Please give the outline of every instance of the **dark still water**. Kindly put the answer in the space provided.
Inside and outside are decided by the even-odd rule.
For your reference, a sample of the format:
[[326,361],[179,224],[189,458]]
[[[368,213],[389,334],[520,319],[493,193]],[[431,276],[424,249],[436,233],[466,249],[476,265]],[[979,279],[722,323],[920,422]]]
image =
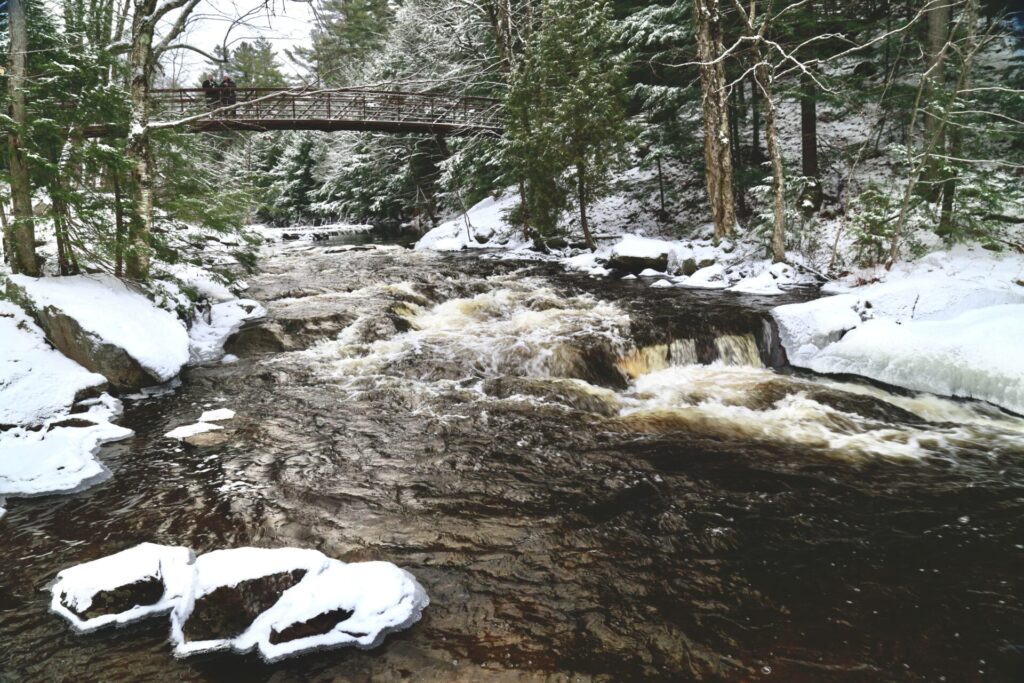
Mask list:
[[[0,681],[630,681],[1024,681],[1024,421],[975,405],[765,369],[771,339],[763,316],[776,300],[589,280],[548,265],[415,253],[391,247],[343,253],[318,245],[270,258],[251,295],[267,302],[271,318],[236,341],[237,365],[191,369],[177,394],[128,404],[123,421],[137,436],[101,452],[114,477],[85,492],[69,496],[10,500],[0,527]],[[412,571],[431,595],[422,621],[375,650],[322,652],[268,666],[251,655],[174,660],[162,618],[80,637],[49,610],[45,586],[59,570],[145,541],[188,545],[200,552],[228,546],[309,546],[346,561],[389,560]],[[162,438],[173,427],[194,422],[206,406],[237,410],[221,445],[198,448]]]

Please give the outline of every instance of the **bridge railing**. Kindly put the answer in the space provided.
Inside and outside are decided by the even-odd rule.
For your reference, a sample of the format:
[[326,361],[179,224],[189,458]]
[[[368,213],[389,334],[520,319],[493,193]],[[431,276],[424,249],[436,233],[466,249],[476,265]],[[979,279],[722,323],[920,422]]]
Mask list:
[[209,119],[235,119],[256,123],[260,121],[366,121],[458,126],[488,130],[500,130],[504,125],[499,101],[489,98],[386,91],[338,89],[322,90],[250,88],[237,88],[232,91],[213,90],[209,92],[200,89],[155,89],[151,91],[151,101],[154,118],[183,118],[210,113]]

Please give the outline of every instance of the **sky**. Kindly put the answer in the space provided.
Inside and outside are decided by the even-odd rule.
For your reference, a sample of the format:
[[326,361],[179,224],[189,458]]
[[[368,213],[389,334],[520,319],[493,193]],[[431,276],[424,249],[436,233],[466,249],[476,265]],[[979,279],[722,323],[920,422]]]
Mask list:
[[[178,42],[187,43],[207,52],[212,52],[215,46],[222,44],[227,33],[229,47],[236,47],[239,42],[263,36],[273,44],[283,71],[288,74],[295,74],[299,71],[284,55],[285,50],[309,43],[309,34],[315,23],[312,1],[292,0],[206,0],[194,11],[194,18],[187,33]],[[168,65],[170,74],[184,85],[199,81],[208,67],[205,57],[187,50],[177,50],[173,57],[174,63]],[[246,17],[244,23],[232,25],[242,16]]]

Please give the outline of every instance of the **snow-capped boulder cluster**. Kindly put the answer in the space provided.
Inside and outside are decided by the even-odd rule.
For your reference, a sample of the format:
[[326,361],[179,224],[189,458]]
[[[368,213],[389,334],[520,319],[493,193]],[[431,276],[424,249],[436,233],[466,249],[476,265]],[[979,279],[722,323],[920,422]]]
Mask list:
[[345,563],[313,550],[288,548],[274,549],[245,548],[217,550],[197,556],[188,548],[147,543],[61,571],[51,587],[51,609],[84,633],[113,624],[122,625],[153,615],[170,614],[171,642],[177,657],[216,651],[250,652],[255,649],[268,662],[311,650],[347,646],[370,648],[379,645],[388,633],[407,628],[419,620],[430,599],[412,574],[388,562]]

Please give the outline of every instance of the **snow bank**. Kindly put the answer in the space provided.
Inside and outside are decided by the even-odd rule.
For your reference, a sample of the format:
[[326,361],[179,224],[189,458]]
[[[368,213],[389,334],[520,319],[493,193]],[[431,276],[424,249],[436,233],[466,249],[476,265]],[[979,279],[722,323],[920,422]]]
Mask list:
[[110,344],[121,348],[161,382],[172,379],[189,360],[189,340],[185,328],[175,316],[157,307],[146,297],[129,289],[125,284],[112,276],[100,275],[36,278],[20,275],[10,275],[10,280],[25,292],[34,305],[40,309],[53,307],[76,321],[83,330]]
[[60,415],[45,421],[37,428],[17,427],[0,432],[0,496],[36,495],[74,491],[106,478],[108,471],[95,457],[102,444],[127,438],[133,434],[132,430],[109,423],[122,411],[118,400],[104,394],[98,398],[79,402],[79,406],[86,407],[87,411],[68,415]]
[[[121,625],[155,614],[167,613],[189,593],[194,582],[194,554],[187,548],[144,543],[127,550],[61,571],[51,589],[51,610],[67,619],[77,631],[86,632],[114,623]],[[132,586],[139,588],[141,583],[159,582],[161,590],[152,592],[155,600],[147,604],[135,604],[122,611],[106,612],[90,618],[84,618],[99,595]],[[129,597],[127,602],[135,602],[139,595]]]
[[[79,631],[88,631],[113,623],[122,624],[147,616],[170,611],[171,640],[176,655],[187,656],[204,652],[230,650],[243,653],[256,649],[266,661],[273,661],[307,651],[350,645],[365,648],[377,646],[388,633],[412,626],[430,602],[426,592],[409,572],[387,562],[346,563],[329,558],[316,550],[243,548],[212,551],[196,558],[188,548],[144,544],[140,546],[60,572],[51,588],[53,611],[67,619]],[[190,631],[208,635],[210,629],[231,629],[242,615],[248,625],[220,637],[189,639]],[[199,619],[201,623],[193,628],[189,619]],[[261,606],[251,614],[244,613],[255,605]],[[88,612],[96,604],[98,614]]]
[[242,299],[234,299],[213,304],[207,314],[198,316],[188,333],[190,359],[193,364],[197,364],[218,361],[223,357],[223,348],[226,341],[246,323],[264,318],[267,312],[263,306],[254,300]]
[[854,374],[914,390],[989,401],[1014,412],[1024,413],[1024,355],[1020,351],[1024,330],[1024,286],[1017,284],[1024,275],[1024,256],[997,257],[986,252],[961,249],[933,254],[913,264],[904,264],[888,273],[877,273],[884,279],[871,285],[854,287],[850,281],[833,284],[827,289],[846,293],[805,303],[778,307],[772,311],[791,364],[820,372]]
[[496,198],[490,197],[473,206],[463,215],[459,215],[429,231],[415,245],[415,250],[458,251],[465,249],[502,247],[508,249],[521,247],[526,244],[519,230],[508,224],[505,219],[506,213],[515,207],[518,202],[518,195],[513,192],[506,192],[503,196]]
[[46,420],[66,413],[76,398],[85,391],[103,386],[107,382],[102,375],[90,372],[50,347],[42,331],[22,309],[8,302],[0,301],[0,349],[4,350],[0,362],[0,425],[30,426],[42,424]]
[[901,387],[943,395],[984,400],[1024,416],[1024,304],[984,307],[964,313],[948,320],[897,322],[890,319],[868,320],[814,356],[805,366],[815,371],[830,374],[856,374]]

